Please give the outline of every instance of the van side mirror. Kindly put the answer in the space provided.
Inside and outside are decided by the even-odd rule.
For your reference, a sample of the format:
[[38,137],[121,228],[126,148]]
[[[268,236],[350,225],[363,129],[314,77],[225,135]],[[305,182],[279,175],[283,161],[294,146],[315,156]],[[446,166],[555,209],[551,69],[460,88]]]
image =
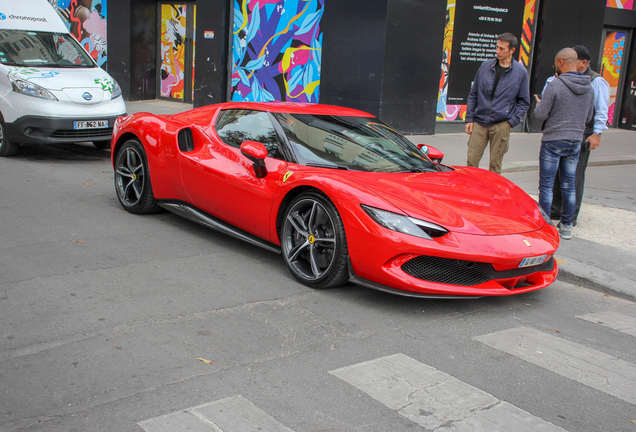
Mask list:
[[434,147],[429,145],[423,144],[418,144],[417,146],[420,150],[420,151],[426,155],[435,163],[441,163],[443,159],[444,155],[441,151]]
[[265,164],[264,159],[268,156],[268,152],[265,146],[259,142],[251,141],[245,141],[240,145],[241,152],[245,157],[252,161],[256,177],[261,178],[265,177],[268,173]]

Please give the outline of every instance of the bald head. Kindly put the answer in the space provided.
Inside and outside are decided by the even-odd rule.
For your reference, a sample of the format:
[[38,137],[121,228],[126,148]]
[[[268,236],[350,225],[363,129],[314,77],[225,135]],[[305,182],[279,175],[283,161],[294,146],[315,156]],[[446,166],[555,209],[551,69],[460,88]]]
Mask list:
[[555,58],[555,68],[558,75],[567,72],[572,72],[577,70],[577,54],[575,50],[571,48],[562,48],[557,54]]

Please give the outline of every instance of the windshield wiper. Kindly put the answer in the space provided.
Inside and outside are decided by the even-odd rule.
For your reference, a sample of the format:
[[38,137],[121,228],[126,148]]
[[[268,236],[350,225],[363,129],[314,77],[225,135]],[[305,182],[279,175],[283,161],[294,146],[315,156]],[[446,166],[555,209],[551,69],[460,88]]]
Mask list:
[[349,170],[348,166],[336,164],[328,164],[312,163],[308,163],[304,165],[308,166],[317,167],[334,169]]

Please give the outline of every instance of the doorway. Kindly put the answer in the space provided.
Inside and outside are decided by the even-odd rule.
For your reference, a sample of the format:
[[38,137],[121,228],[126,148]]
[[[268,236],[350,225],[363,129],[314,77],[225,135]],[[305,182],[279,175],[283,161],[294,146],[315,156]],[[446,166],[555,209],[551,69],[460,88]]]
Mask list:
[[158,32],[160,36],[157,59],[157,70],[159,75],[157,81],[157,92],[158,98],[174,100],[191,103],[194,96],[194,69],[196,10],[196,5],[192,2],[183,2],[177,3],[159,2],[158,7]]

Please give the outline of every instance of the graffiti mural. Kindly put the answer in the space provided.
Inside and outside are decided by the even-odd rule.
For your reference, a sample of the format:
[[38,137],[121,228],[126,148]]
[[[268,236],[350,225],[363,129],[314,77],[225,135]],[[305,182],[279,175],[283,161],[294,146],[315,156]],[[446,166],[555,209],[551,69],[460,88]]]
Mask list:
[[[437,121],[455,121],[465,120],[467,105],[459,105],[447,104],[448,88],[448,79],[450,67],[452,50],[455,19],[456,0],[448,0],[447,4],[446,23],[444,32],[443,53],[437,108]],[[519,55],[519,60],[527,69],[529,66],[535,28],[535,14],[536,0],[525,0],[522,32],[520,40]]]
[[609,31],[606,35],[602,60],[602,64],[600,74],[608,83],[610,88],[610,92],[608,118],[608,124],[612,126],[616,102],[617,93],[622,66],[626,33],[624,32]]
[[630,10],[634,8],[634,0],[608,0],[606,6],[607,7],[617,8],[622,9],[626,9]]
[[186,35],[186,5],[172,4],[161,4],[161,77],[160,96],[183,99],[185,71],[185,46],[184,42]]
[[234,8],[232,85],[231,94],[232,101],[256,101],[267,102],[278,101],[318,103],[321,67],[322,35],[320,24],[324,8],[324,0],[235,0]]
[[[192,25],[196,26],[196,5],[176,4],[161,4],[161,60],[160,75],[161,81],[160,96],[185,100],[185,72],[189,59],[186,59],[186,43],[188,14],[192,14]],[[194,59],[195,41],[193,37],[192,44],[192,84],[194,81]],[[191,96],[193,100],[194,94],[192,85]],[[195,28],[192,34],[196,34]]]
[[48,0],[66,24],[68,29],[87,51],[100,67],[107,70],[107,4],[106,0]]

